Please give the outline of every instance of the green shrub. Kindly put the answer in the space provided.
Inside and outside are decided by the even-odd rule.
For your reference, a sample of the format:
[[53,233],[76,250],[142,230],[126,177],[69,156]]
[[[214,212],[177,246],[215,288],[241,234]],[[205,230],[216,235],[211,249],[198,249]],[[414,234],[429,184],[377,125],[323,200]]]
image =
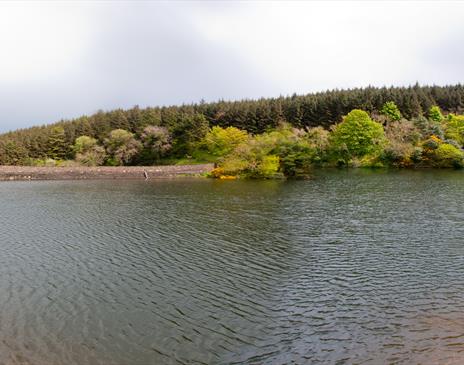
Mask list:
[[38,167],[55,167],[60,166],[62,165],[64,161],[52,159],[50,158],[39,159],[35,159],[29,158],[30,159],[26,159],[23,161],[23,165]]
[[464,152],[457,148],[447,143],[442,143],[434,152],[433,158],[435,167],[447,167],[462,168],[464,165]]
[[250,150],[249,152],[244,154],[242,150],[239,155],[235,154],[230,155],[221,162],[220,167],[224,175],[241,176],[251,178],[270,178],[278,176],[280,165],[279,157],[275,155],[261,155]]
[[382,160],[381,155],[375,154],[377,155],[366,155],[358,159],[355,159],[354,165],[361,167],[377,168],[381,168],[385,167],[385,165]]
[[72,149],[76,153],[84,153],[90,150],[98,144],[96,139],[88,136],[83,135],[77,138],[76,137],[75,143]]
[[417,128],[421,135],[421,139],[426,139],[431,136],[434,135],[440,138],[440,139],[444,139],[444,132],[441,123],[433,121],[422,116],[413,119],[412,121]]
[[98,166],[102,165],[105,159],[106,155],[106,153],[103,147],[99,146],[95,146],[93,149],[88,151],[84,153],[77,153],[75,157],[75,161],[85,166]]
[[385,132],[388,142],[384,149],[381,159],[384,163],[398,167],[409,167],[416,163],[415,162],[412,157],[415,150],[415,147],[419,142],[421,138],[421,134],[417,126],[411,121],[402,119],[402,120],[395,121],[388,123],[385,128]]
[[238,176],[243,174],[248,169],[250,162],[244,157],[236,155],[232,155],[224,159],[220,165],[220,169],[221,168],[224,175]]
[[403,119],[402,120],[396,121],[389,123],[385,128],[385,134],[388,141],[390,142],[407,143],[412,145],[416,145],[420,141],[421,137],[421,133],[417,126],[411,121]]
[[105,144],[107,152],[109,156],[107,163],[110,165],[122,165],[127,164],[138,154],[142,147],[141,143],[134,138],[134,134],[122,129],[117,129],[110,132],[109,137],[105,140]]
[[459,143],[460,147],[464,145],[464,115],[459,115],[449,114],[447,119],[444,123],[445,133],[445,137],[453,140]]
[[305,143],[296,143],[292,144],[287,144],[279,147],[280,169],[283,174],[288,177],[303,177],[309,175],[311,167],[314,162],[319,162],[316,151],[307,144]]
[[226,175],[237,175],[254,178],[261,177],[267,178],[280,176],[284,175],[289,176],[296,176],[308,170],[313,152],[303,130],[292,128],[287,125],[281,125],[277,130],[250,137],[235,147],[233,151],[228,154],[219,161],[219,166]]
[[432,135],[426,140],[422,143],[422,145],[425,149],[432,150],[436,150],[443,142],[444,141],[434,135]]
[[266,135],[259,135],[250,139],[248,142],[238,145],[233,152],[220,161],[219,165],[224,171],[226,175],[236,175],[253,178],[266,177],[269,161],[267,158],[273,148],[272,139],[269,135],[265,134]]
[[412,165],[414,161],[413,162],[412,156],[416,148],[410,144],[394,140],[389,142],[382,153],[381,160],[390,165],[401,167],[408,167]]
[[48,159],[45,159],[43,163],[45,164],[42,166],[49,167],[55,167],[59,165],[59,161],[51,158],[46,158]]
[[77,138],[73,147],[73,151],[75,152],[75,158],[76,162],[86,166],[97,166],[102,165],[105,159],[106,155],[105,149],[97,144],[97,140],[91,137],[87,136],[81,136]]
[[306,134],[306,138],[309,143],[310,147],[312,147],[315,151],[315,157],[314,155],[315,162],[319,162],[323,160],[326,154],[329,147],[330,139],[329,141],[330,136],[330,132],[322,127],[309,128]]
[[444,117],[442,113],[440,108],[437,106],[432,106],[429,110],[428,115],[429,119],[435,122],[441,123],[439,122],[443,121]]
[[398,121],[401,119],[401,115],[400,111],[397,106],[393,101],[389,101],[384,104],[381,110],[381,113],[387,117],[392,121]]
[[254,137],[257,141],[268,153],[279,157],[280,166],[278,171],[289,177],[301,177],[309,175],[312,164],[321,162],[328,140],[328,132],[322,128],[313,128],[306,131],[301,129],[293,128],[288,125],[282,124],[277,130]]
[[279,164],[279,157],[275,155],[267,155],[262,158],[261,163],[257,166],[257,170],[258,176],[266,178],[271,178],[276,176],[279,170],[280,165]]
[[412,152],[411,155],[411,160],[412,162],[417,164],[421,162],[423,158],[423,148],[421,147],[414,147]]

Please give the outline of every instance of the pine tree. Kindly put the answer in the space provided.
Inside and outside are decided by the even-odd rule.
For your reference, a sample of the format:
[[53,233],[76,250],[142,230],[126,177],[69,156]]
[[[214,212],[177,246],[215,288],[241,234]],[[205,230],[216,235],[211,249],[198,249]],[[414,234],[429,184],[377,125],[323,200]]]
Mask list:
[[53,159],[58,160],[65,159],[69,151],[69,146],[66,142],[66,137],[65,133],[64,128],[60,126],[52,127],[50,134],[48,138],[47,145],[48,147],[47,156]]

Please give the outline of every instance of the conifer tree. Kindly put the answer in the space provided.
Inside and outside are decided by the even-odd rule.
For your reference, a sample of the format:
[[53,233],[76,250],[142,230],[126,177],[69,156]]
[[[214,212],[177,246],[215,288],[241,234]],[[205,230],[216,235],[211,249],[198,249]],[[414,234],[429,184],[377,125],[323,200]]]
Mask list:
[[47,144],[48,147],[47,156],[53,159],[59,159],[57,160],[63,159],[67,156],[69,149],[69,145],[67,145],[65,132],[63,127],[57,126],[51,129]]

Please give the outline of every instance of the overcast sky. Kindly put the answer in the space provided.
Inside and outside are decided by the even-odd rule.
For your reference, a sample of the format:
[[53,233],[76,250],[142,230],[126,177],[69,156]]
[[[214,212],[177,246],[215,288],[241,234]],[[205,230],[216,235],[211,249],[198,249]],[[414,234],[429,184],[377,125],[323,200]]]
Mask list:
[[407,85],[415,83],[444,85],[464,82],[464,2],[346,2],[147,2],[0,2],[0,131],[41,124],[92,113],[100,109],[126,108],[134,105],[149,106],[195,102],[205,100],[254,98],[369,85]]

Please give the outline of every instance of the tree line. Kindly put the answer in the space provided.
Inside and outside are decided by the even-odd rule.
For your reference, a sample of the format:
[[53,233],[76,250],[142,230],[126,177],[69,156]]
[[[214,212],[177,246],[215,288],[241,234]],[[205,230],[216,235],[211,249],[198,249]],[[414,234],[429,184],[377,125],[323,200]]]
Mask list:
[[[105,149],[103,164],[150,164],[182,158],[189,158],[198,151],[197,144],[204,139],[211,127],[218,126],[223,128],[234,127],[252,134],[260,134],[275,128],[284,123],[299,129],[309,129],[315,127],[321,127],[328,129],[333,125],[341,122],[344,116],[354,109],[364,110],[374,118],[381,113],[382,109],[387,102],[393,102],[403,117],[410,120],[427,114],[431,107],[437,106],[446,114],[452,113],[459,114],[464,110],[464,86],[460,84],[449,86],[421,86],[417,84],[409,87],[370,87],[345,90],[337,90],[301,95],[253,100],[223,101],[175,106],[140,108],[136,106],[127,110],[118,109],[106,112],[101,111],[89,116],[84,116],[71,120],[63,120],[53,124],[18,130],[0,135],[0,164],[30,164],[37,160],[53,160],[57,161],[74,159],[80,153],[75,140],[82,136],[88,137],[95,141],[95,145]],[[138,151],[129,158],[119,159],[115,148],[111,146],[111,140],[123,137],[121,132],[114,133],[115,130],[122,130],[130,134],[136,142],[132,149]],[[168,134],[169,146],[163,153],[153,152],[147,134],[155,133],[147,127],[161,127],[156,133]]]
[[450,113],[445,116],[438,106],[432,106],[425,115],[408,119],[404,118],[396,104],[391,101],[384,104],[379,113],[373,116],[363,110],[355,109],[344,116],[342,122],[334,125],[329,130],[322,127],[296,128],[284,122],[272,130],[253,135],[234,127],[223,128],[218,126],[213,127],[207,134],[200,148],[206,149],[211,156],[216,156],[217,167],[211,172],[212,176],[219,178],[231,178],[244,177],[257,178],[302,177],[309,176],[315,167],[367,167],[371,168],[390,167],[408,168],[423,167],[446,168],[464,168],[464,115]]

